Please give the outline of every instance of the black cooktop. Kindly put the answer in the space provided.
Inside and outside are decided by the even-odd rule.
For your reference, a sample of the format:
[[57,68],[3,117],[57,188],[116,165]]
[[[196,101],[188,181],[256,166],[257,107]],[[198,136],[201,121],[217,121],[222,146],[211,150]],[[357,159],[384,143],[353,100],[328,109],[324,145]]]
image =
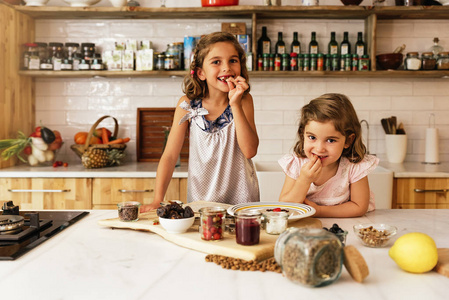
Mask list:
[[[7,233],[0,233],[0,260],[14,260],[18,258],[41,244],[66,228],[75,223],[84,217],[89,214],[89,212],[79,211],[59,211],[47,210],[45,211],[20,211],[19,215],[24,217],[24,224],[18,232]],[[0,216],[4,213],[0,211]]]

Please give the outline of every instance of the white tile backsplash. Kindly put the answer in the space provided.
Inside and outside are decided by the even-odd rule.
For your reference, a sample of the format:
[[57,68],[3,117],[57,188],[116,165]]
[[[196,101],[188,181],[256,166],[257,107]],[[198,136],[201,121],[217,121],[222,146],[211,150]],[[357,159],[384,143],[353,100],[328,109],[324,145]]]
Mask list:
[[[449,161],[449,79],[391,78],[274,78],[250,78],[251,92],[254,99],[256,124],[261,144],[255,161],[275,161],[285,153],[290,152],[295,143],[299,112],[302,106],[315,97],[327,92],[339,92],[348,95],[353,102],[360,119],[366,119],[370,126],[369,143],[371,152],[385,159],[384,133],[379,119],[395,115],[405,126],[409,140],[406,161],[422,161],[424,157],[425,130],[429,125],[429,114],[435,114],[435,125],[440,131],[440,161]],[[77,158],[69,148],[73,141],[74,134],[79,131],[88,131],[94,122],[103,115],[111,115],[119,119],[120,135],[132,137],[127,150],[129,159],[136,160],[136,116],[138,107],[174,107],[182,94],[182,78],[168,78],[90,78],[70,79],[64,78],[36,79],[36,122],[45,124],[61,132],[65,143],[61,154],[69,160]],[[147,39],[151,40],[156,51],[164,51],[168,43],[182,41],[185,35],[198,35],[220,30],[222,23],[231,20],[36,20],[36,41],[51,42],[95,42],[99,51],[112,48],[115,41],[125,41],[129,38],[140,40]],[[377,54],[391,52],[398,46],[406,44],[405,53],[409,51],[427,51],[436,35],[440,38],[440,45],[449,50],[449,20],[377,20]],[[349,31],[351,44],[355,44],[358,31],[364,31],[364,20],[278,20],[260,20],[257,27],[266,26],[273,45],[277,41],[277,32],[282,31],[288,48],[291,43],[293,32],[298,31],[302,49],[306,49],[310,39],[310,31],[316,31],[321,50],[326,50],[331,30],[337,32],[337,41],[341,42],[343,31]],[[167,7],[201,6],[199,1],[167,0]],[[261,5],[263,0],[240,0],[240,5]],[[140,0],[141,6],[156,7],[160,5],[158,1]],[[337,0],[322,0],[320,5],[343,5]],[[300,0],[283,0],[283,5],[301,5]],[[68,6],[60,0],[50,0],[48,5]],[[112,120],[106,120],[100,125],[112,128]],[[232,20],[245,23],[250,31],[251,20]],[[97,6],[110,6],[109,1],[102,1]],[[371,1],[365,0],[361,5],[371,5]]]

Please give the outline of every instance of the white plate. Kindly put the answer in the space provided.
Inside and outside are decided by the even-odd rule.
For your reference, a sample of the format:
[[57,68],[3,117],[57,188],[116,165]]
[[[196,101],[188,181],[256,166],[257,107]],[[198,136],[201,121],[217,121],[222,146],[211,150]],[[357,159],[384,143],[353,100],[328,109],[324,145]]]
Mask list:
[[63,0],[64,2],[68,4],[72,7],[86,7],[97,4],[97,3],[101,1],[102,0]]
[[296,203],[278,202],[254,202],[252,203],[248,203],[238,204],[228,208],[227,212],[233,216],[235,212],[246,210],[258,210],[263,213],[270,209],[281,208],[289,211],[289,220],[294,220],[307,217],[312,216],[317,212],[313,207],[303,204]]

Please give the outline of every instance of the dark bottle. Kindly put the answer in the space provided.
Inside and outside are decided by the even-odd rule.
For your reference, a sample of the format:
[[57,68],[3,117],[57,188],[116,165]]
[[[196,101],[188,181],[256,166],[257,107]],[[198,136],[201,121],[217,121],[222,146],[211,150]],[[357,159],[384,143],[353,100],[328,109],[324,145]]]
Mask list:
[[338,44],[336,40],[336,36],[335,32],[331,32],[331,39],[328,45],[328,54],[330,55],[334,54],[338,54]]
[[344,32],[344,36],[340,46],[340,55],[342,56],[346,54],[350,54],[351,52],[351,47],[348,36],[348,32]]
[[311,40],[309,44],[309,54],[318,54],[319,50],[319,46],[317,41],[316,40],[316,32],[312,32],[311,35]]
[[300,43],[298,39],[298,32],[294,32],[293,35],[293,41],[291,45],[291,53],[301,54],[301,48]]
[[278,32],[278,41],[276,42],[275,49],[275,53],[278,54],[282,54],[286,53],[285,48],[285,42],[283,40],[283,34],[282,32]]
[[267,27],[263,26],[262,29],[262,36],[259,38],[258,43],[258,55],[262,55],[265,53],[271,54],[271,41],[268,36],[267,33]]
[[355,45],[355,54],[356,54],[360,57],[365,54],[366,54],[366,46],[364,42],[363,41],[363,34],[362,32],[358,32],[358,36],[357,41]]

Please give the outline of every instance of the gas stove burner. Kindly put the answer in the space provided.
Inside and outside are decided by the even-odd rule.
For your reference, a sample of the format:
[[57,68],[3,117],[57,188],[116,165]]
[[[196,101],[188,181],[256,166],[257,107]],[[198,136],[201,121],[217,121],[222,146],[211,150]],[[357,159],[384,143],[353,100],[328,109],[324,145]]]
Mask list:
[[24,224],[24,218],[23,216],[13,215],[0,215],[0,234],[5,234],[8,232],[16,232],[20,231]]

